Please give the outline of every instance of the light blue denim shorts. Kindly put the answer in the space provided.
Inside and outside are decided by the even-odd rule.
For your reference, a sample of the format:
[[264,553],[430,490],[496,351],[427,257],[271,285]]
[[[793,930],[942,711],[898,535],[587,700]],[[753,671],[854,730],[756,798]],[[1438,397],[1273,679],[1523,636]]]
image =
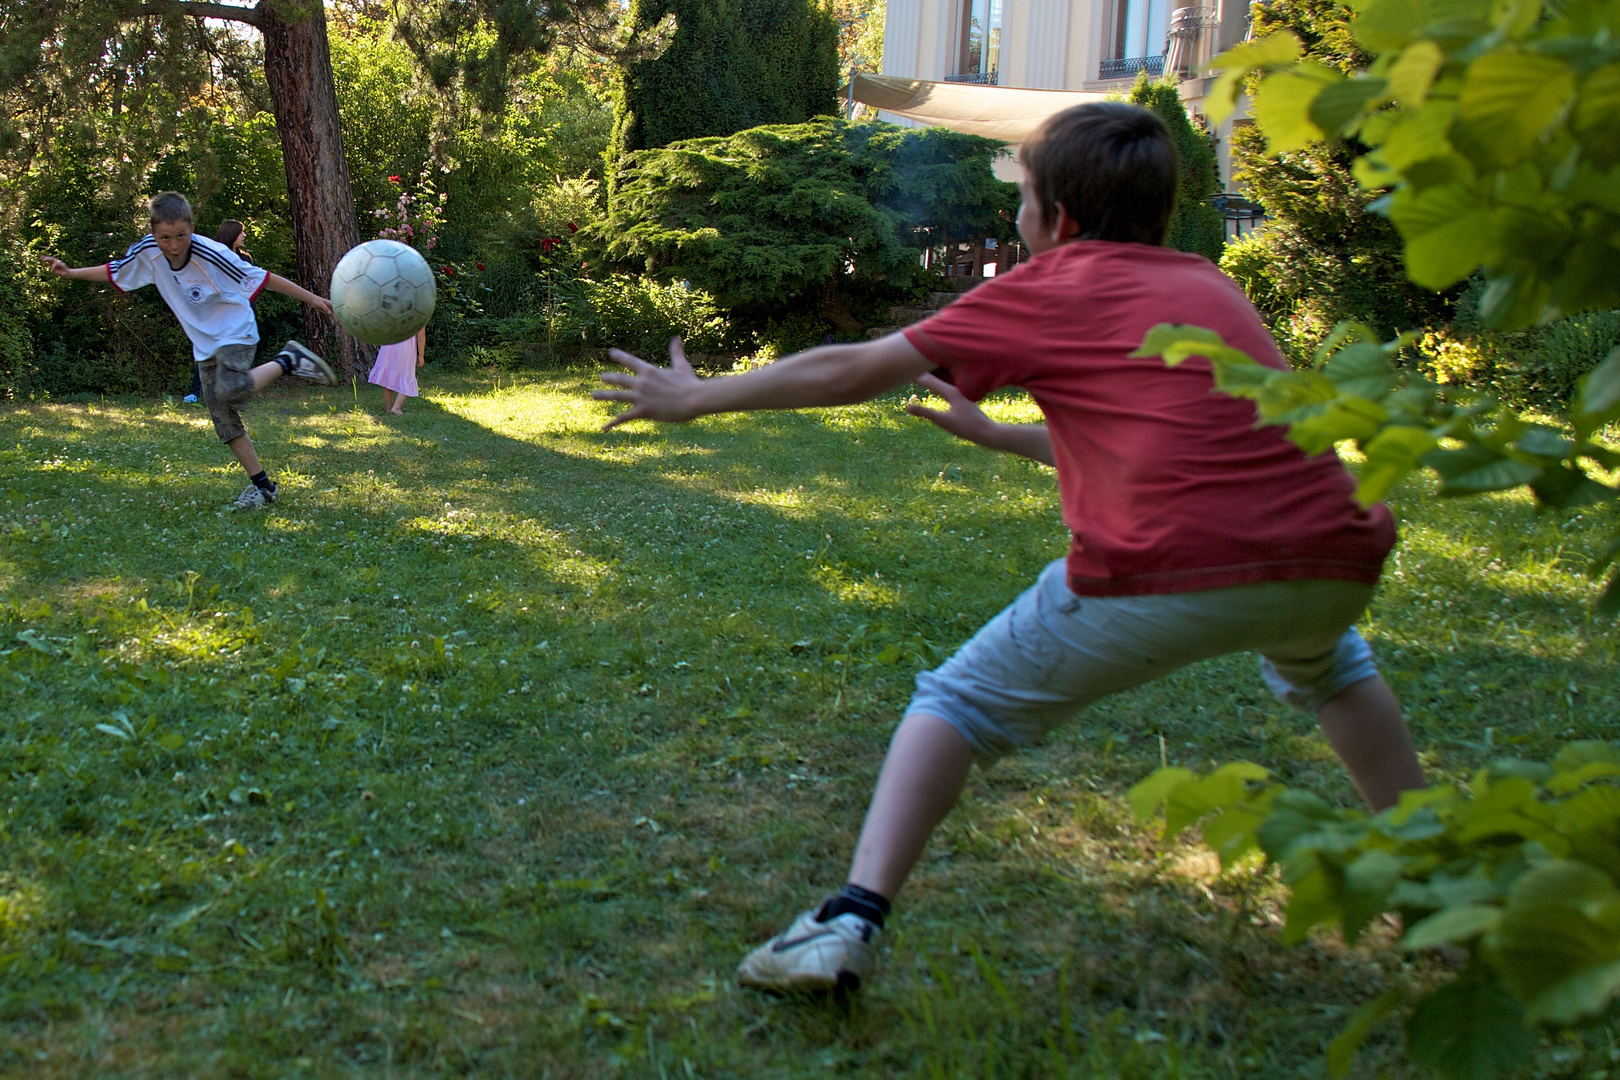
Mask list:
[[1040,739],[1102,697],[1158,679],[1199,660],[1246,650],[1259,653],[1263,677],[1274,694],[1297,708],[1312,712],[1351,685],[1378,675],[1371,650],[1352,625],[1374,593],[1371,585],[1329,580],[1273,582],[1191,593],[1135,596],[1080,597],[1068,589],[1064,559],[1046,566],[1036,583],[987,624],[940,668],[920,674],[907,713],[929,713],[955,726],[984,764]]

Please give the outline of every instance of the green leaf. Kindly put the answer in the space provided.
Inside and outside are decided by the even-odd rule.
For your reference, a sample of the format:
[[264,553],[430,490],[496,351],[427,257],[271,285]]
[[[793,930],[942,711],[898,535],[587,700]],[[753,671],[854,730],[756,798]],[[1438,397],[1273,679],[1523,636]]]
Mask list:
[[1345,824],[1347,812],[1331,805],[1312,793],[1290,789],[1277,796],[1270,813],[1257,831],[1257,838],[1268,857],[1275,862],[1284,861],[1298,852],[1321,842],[1336,828]]
[[1553,809],[1560,832],[1575,838],[1581,842],[1585,856],[1593,861],[1599,861],[1601,857],[1596,850],[1600,844],[1608,850],[1608,857],[1600,860],[1611,868],[1620,866],[1620,850],[1616,849],[1613,839],[1620,819],[1620,789],[1610,785],[1596,785],[1589,787],[1555,805]]
[[1593,762],[1603,762],[1620,765],[1620,745],[1602,740],[1581,740],[1563,745],[1553,760],[1553,766],[1556,772],[1568,772],[1573,771]]
[[1488,145],[1498,160],[1510,164],[1521,161],[1553,126],[1562,120],[1575,96],[1574,74],[1562,58],[1543,52],[1525,52],[1503,49],[1479,57],[1469,65],[1459,102],[1459,116],[1476,130],[1480,143]]
[[1579,972],[1545,990],[1532,1001],[1528,1014],[1532,1021],[1569,1025],[1604,1012],[1620,990],[1620,960],[1594,966]]
[[1572,771],[1558,773],[1545,783],[1546,788],[1551,792],[1558,795],[1565,795],[1575,791],[1592,780],[1614,776],[1620,776],[1620,765],[1609,762],[1598,761],[1588,763]]
[[1502,982],[1488,973],[1475,974],[1472,967],[1461,978],[1443,986],[1419,1001],[1406,1024],[1408,1055],[1413,1062],[1429,1068],[1449,1080],[1488,1080],[1528,1064],[1535,1040],[1524,1022],[1524,1010]]
[[1601,615],[1612,616],[1620,613],[1620,573],[1616,573],[1609,580],[1595,607],[1596,611]]
[[1330,136],[1339,136],[1360,115],[1365,107],[1384,93],[1387,83],[1385,79],[1366,76],[1360,76],[1344,81],[1327,83],[1309,105],[1308,119],[1316,127]]
[[1569,977],[1592,966],[1620,959],[1614,935],[1572,904],[1553,902],[1511,903],[1504,909],[1502,920],[1486,939],[1498,972],[1521,1000],[1530,1001]]
[[1536,424],[1527,426],[1526,430],[1514,443],[1515,448],[1526,453],[1560,462],[1574,449],[1575,443],[1564,437],[1557,431],[1543,425]]
[[160,737],[158,741],[160,746],[171,752],[176,751],[184,744],[184,738],[179,732],[169,732]]
[[1456,155],[1447,137],[1456,117],[1456,102],[1448,99],[1432,99],[1417,107],[1404,108],[1393,114],[1390,129],[1377,150],[1384,165],[1398,172],[1405,172],[1420,163],[1455,158],[1461,163],[1460,173],[1458,179],[1464,182],[1472,179],[1472,167]]
[[1317,414],[1290,424],[1287,437],[1309,456],[1325,452],[1341,441],[1352,440],[1362,441],[1372,438],[1388,418],[1387,412],[1376,403],[1357,396],[1331,401]]
[[1610,63],[1588,74],[1583,80],[1573,118],[1573,124],[1580,137],[1587,156],[1608,163],[1620,155],[1620,126],[1616,122],[1620,117],[1620,63]]
[[1360,342],[1346,347],[1333,356],[1323,367],[1323,372],[1342,393],[1374,401],[1380,400],[1396,386],[1396,372],[1388,356],[1379,344]]
[[1292,887],[1285,913],[1285,922],[1282,938],[1284,945],[1299,944],[1314,926],[1333,921],[1341,915],[1341,909],[1330,887],[1326,873],[1319,860],[1313,859],[1314,867],[1291,883]]
[[1516,879],[1507,896],[1511,905],[1541,904],[1579,904],[1608,897],[1615,892],[1612,881],[1599,870],[1583,863],[1569,860],[1554,860],[1531,869]]
[[1265,819],[1264,809],[1240,806],[1229,808],[1204,823],[1202,831],[1203,842],[1218,853],[1223,869],[1228,868],[1250,851],[1258,846],[1256,830]]
[[1205,109],[1212,122],[1218,125],[1235,111],[1237,98],[1249,73],[1254,70],[1274,68],[1295,62],[1302,54],[1300,40],[1290,31],[1284,30],[1255,41],[1240,44],[1213,58],[1208,70],[1221,72],[1205,98]]
[[1417,468],[1424,455],[1436,447],[1436,439],[1427,429],[1406,425],[1392,425],[1385,428],[1369,443],[1362,448],[1367,458],[1355,495],[1362,506],[1369,506],[1382,500],[1394,485]]
[[1471,274],[1477,267],[1494,263],[1501,252],[1495,213],[1469,185],[1450,183],[1415,192],[1404,189],[1396,193],[1390,204],[1389,215],[1405,239],[1405,260],[1409,277],[1418,285],[1437,290],[1447,288]]
[[1442,478],[1441,495],[1468,495],[1515,488],[1532,481],[1542,473],[1542,467],[1512,460],[1500,453],[1478,444],[1472,444],[1456,450],[1438,449],[1424,455],[1423,463],[1433,469]]
[[1593,432],[1620,417],[1620,346],[1616,346],[1597,367],[1580,379],[1572,405],[1571,414],[1578,439],[1584,443]]
[[1128,790],[1127,800],[1137,821],[1146,820],[1156,812],[1176,787],[1195,779],[1195,775],[1189,770],[1179,767],[1165,767],[1157,770]]
[[1265,779],[1269,774],[1263,767],[1245,762],[1225,764],[1205,777],[1177,785],[1170,790],[1165,801],[1166,809],[1165,836],[1175,835],[1213,811],[1226,808],[1245,799],[1247,781]]
[[1405,860],[1385,850],[1375,849],[1361,854],[1345,868],[1343,907],[1343,932],[1347,945],[1354,946],[1366,925],[1387,909],[1387,901],[1391,891],[1401,875]]
[[1481,866],[1468,875],[1457,879],[1438,873],[1427,882],[1401,881],[1392,893],[1391,902],[1399,907],[1426,908],[1438,909],[1477,904],[1501,897],[1501,889]]
[[1413,107],[1423,104],[1436,75],[1444,62],[1444,53],[1432,40],[1418,40],[1403,50],[1388,72],[1388,91],[1395,100],[1404,106]]
[[1405,990],[1399,987],[1392,987],[1377,997],[1359,1006],[1352,1014],[1341,1031],[1330,1043],[1326,1055],[1328,1076],[1334,1080],[1347,1075],[1356,1055],[1375,1025],[1394,1008],[1405,1001]]
[[1445,908],[1414,924],[1406,933],[1402,943],[1408,949],[1417,950],[1444,943],[1464,941],[1494,928],[1500,920],[1502,912],[1498,907],[1482,904],[1465,904]]
[[1583,506],[1600,504],[1615,497],[1614,490],[1590,478],[1581,469],[1565,466],[1554,465],[1544,467],[1539,476],[1529,485],[1541,506],[1567,510]]
[[1312,106],[1318,96],[1327,86],[1343,82],[1343,76],[1329,67],[1307,62],[1296,65],[1293,69],[1270,75],[1260,82],[1250,109],[1268,139],[1267,152],[1274,155],[1300,149],[1323,138],[1326,133],[1311,120]]

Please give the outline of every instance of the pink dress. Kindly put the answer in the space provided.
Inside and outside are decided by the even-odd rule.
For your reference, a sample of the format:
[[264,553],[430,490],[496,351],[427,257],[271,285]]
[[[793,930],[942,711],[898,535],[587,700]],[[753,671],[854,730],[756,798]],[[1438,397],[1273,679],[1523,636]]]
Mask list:
[[417,346],[415,335],[405,341],[380,347],[367,381],[405,396],[418,397],[418,386],[416,374]]

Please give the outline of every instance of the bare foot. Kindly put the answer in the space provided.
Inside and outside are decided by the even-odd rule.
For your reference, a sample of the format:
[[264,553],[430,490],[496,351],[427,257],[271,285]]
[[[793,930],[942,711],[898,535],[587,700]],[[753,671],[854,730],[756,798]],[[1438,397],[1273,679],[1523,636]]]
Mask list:
[[402,410],[397,408],[388,410],[389,414],[394,415],[402,415]]

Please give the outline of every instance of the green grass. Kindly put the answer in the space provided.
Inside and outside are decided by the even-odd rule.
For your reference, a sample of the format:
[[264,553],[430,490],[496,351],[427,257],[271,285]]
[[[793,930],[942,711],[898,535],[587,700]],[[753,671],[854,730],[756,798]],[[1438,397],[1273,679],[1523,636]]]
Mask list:
[[[1129,820],[1122,792],[1165,759],[1198,767],[1242,756],[1342,800],[1352,792],[1311,722],[1270,700],[1249,657],[1216,660],[1102,704],[1047,744],[975,777],[900,900],[876,980],[855,1004],[779,1002],[731,986],[736,960],[840,880],[871,783],[917,668],[948,653],[1065,548],[1050,471],[954,442],[886,401],[835,412],[712,419],[680,428],[597,433],[607,409],[585,398],[591,374],[575,370],[505,385],[443,380],[399,419],[339,392],[262,399],[247,419],[284,501],[254,517],[221,513],[244,481],[198,409],[147,403],[9,405],[0,417],[0,1074],[19,1076],[797,1077],[822,1075],[1228,1077],[1319,1076],[1321,1047],[1356,1003],[1394,981],[1438,978],[1430,961],[1400,955],[1388,930],[1352,951],[1333,938],[1282,948],[1276,883],[1244,869],[1222,877],[1194,845],[1163,845]],[[1401,499],[1404,542],[1366,624],[1435,778],[1457,779],[1497,754],[1546,757],[1563,738],[1616,737],[1613,625],[1591,622],[1582,564],[1609,518],[1553,522],[1515,496],[1461,503]],[[1598,1076],[1614,1051],[1602,1029],[1584,1043],[1543,1046],[1540,1074]],[[1357,1064],[1361,1075],[1407,1075],[1391,1025]],[[1033,418],[1027,401],[1005,400],[1003,417]]]

